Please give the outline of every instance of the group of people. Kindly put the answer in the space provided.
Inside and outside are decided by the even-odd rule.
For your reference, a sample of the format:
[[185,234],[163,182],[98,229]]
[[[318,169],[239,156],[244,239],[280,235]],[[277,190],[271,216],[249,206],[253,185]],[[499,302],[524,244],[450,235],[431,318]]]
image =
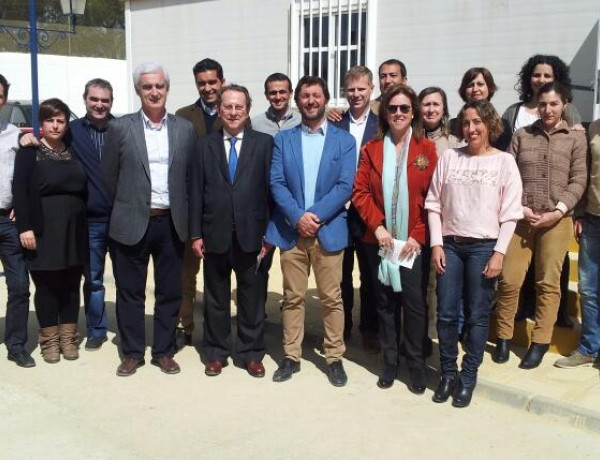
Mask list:
[[[293,89],[288,76],[274,72],[263,85],[270,108],[250,120],[251,98],[246,87],[226,83],[221,64],[208,58],[192,67],[199,100],[172,115],[165,110],[170,83],[167,69],[156,63],[141,63],[132,75],[142,110],[113,120],[110,111],[114,97],[110,83],[98,78],[87,83],[83,95],[86,117],[70,122],[70,109],[59,99],[44,100],[38,113],[44,136],[21,135],[13,125],[0,126],[0,200],[0,251],[8,288],[5,341],[9,359],[26,368],[36,364],[27,351],[28,271],[35,285],[35,308],[40,326],[39,345],[45,362],[79,358],[77,323],[82,277],[87,330],[86,351],[98,350],[106,340],[107,324],[103,279],[106,254],[111,256],[116,287],[116,312],[122,356],[116,375],[129,376],[145,363],[145,287],[150,256],[154,263],[155,298],[151,363],[169,375],[181,371],[174,357],[177,350],[193,343],[196,282],[200,261],[204,259],[204,358],[206,375],[217,376],[233,357],[252,377],[263,377],[265,304],[274,248],[279,248],[283,288],[282,316],[284,357],[273,374],[274,382],[284,382],[300,371],[308,278],[312,269],[322,309],[327,377],[334,387],[348,383],[343,364],[345,342],[352,334],[354,293],[352,274],[356,255],[360,273],[360,331],[367,351],[382,352],[383,362],[377,385],[383,389],[393,386],[402,357],[407,361],[409,391],[420,395],[426,390],[426,358],[432,352],[427,323],[436,316],[440,355],[440,379],[432,401],[469,406],[488,337],[491,309],[497,305],[495,363],[508,361],[519,294],[531,264],[535,283],[535,323],[530,346],[519,367],[537,368],[549,346],[560,300],[560,278],[571,231],[581,243],[579,271],[583,332],[578,350],[555,363],[565,368],[592,364],[600,349],[600,315],[598,307],[600,229],[600,121],[591,124],[589,166],[585,131],[571,97],[568,67],[556,56],[533,55],[519,73],[520,102],[509,107],[501,118],[490,101],[497,89],[491,73],[481,66],[466,71],[458,92],[465,103],[455,119],[450,119],[445,91],[433,86],[416,93],[408,84],[406,65],[393,58],[379,65],[380,97],[372,101],[374,78],[368,67],[353,66],[344,77],[348,111],[326,109],[330,96],[324,79],[304,75]],[[231,338],[231,272],[237,280],[237,337]],[[0,107],[7,101],[9,83],[0,74]],[[460,340],[466,349],[460,368],[457,361]]]

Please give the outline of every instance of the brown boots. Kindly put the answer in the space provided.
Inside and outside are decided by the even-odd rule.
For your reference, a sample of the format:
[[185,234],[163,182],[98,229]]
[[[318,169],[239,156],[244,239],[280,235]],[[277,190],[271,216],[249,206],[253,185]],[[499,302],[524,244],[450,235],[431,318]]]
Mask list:
[[73,323],[68,324],[59,324],[58,329],[59,329],[60,343],[60,351],[65,359],[70,360],[75,360],[79,358],[78,348],[79,340],[79,336],[77,332],[77,324]]
[[51,363],[56,363],[60,361],[59,334],[59,330],[58,326],[50,326],[52,327],[40,328],[38,341],[40,346],[40,348],[44,361]]
[[73,324],[61,324],[57,326],[53,326],[39,329],[39,344],[44,361],[51,363],[55,363],[60,361],[60,353],[62,352],[64,358],[68,360],[73,360],[78,359],[79,355],[78,350],[78,342],[79,336],[77,332],[77,326],[74,322]]

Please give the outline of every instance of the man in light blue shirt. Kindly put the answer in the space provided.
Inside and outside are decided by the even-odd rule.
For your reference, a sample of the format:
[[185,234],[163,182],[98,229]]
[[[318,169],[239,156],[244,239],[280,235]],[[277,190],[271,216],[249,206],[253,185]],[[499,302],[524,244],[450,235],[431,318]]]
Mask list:
[[307,76],[300,79],[295,92],[295,100],[302,116],[303,124],[275,135],[270,181],[272,198],[275,204],[267,229],[265,241],[282,249],[280,256],[284,295],[282,308],[284,357],[273,377],[276,382],[288,381],[300,368],[304,330],[305,295],[310,271],[314,271],[322,306],[325,333],[323,346],[328,367],[327,375],[333,386],[343,386],[348,382],[342,363],[345,347],[343,335],[344,325],[344,313],[341,298],[340,284],[342,273],[343,250],[348,244],[349,239],[345,205],[350,198],[356,167],[356,145],[352,135],[327,123],[325,116],[325,107],[329,100],[329,93],[325,81],[318,77]]

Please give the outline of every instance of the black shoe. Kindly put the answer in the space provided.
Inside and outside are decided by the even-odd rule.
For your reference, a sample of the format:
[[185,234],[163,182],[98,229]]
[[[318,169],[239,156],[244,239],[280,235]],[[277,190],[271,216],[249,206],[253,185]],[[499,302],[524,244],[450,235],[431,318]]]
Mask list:
[[499,337],[496,341],[496,347],[492,354],[492,360],[497,363],[506,363],[509,359],[510,353],[510,340],[506,339],[499,339]]
[[15,351],[9,351],[7,356],[8,360],[15,362],[19,367],[28,368],[35,367],[36,364],[33,358],[23,349]]
[[340,360],[332,363],[328,365],[328,371],[327,373],[329,381],[333,386],[339,387],[343,386],[347,384],[348,378],[343,368],[342,361]]
[[549,348],[549,344],[540,344],[532,342],[526,354],[519,365],[519,368],[524,369],[531,369],[535,368],[539,366],[545,354]]
[[382,373],[377,382],[377,386],[383,389],[387,389],[393,386],[395,379],[397,375],[397,366],[392,365],[388,364],[385,364]]
[[88,351],[95,351],[99,350],[102,346],[103,343],[107,341],[107,337],[105,336],[106,337],[94,338],[88,338],[85,345],[85,349]]
[[426,385],[425,370],[413,370],[409,372],[409,381],[408,388],[412,393],[420,395],[424,393],[426,389]]
[[475,386],[475,385],[467,387],[463,385],[462,381],[459,380],[457,384],[452,395],[453,400],[451,405],[458,408],[463,408],[469,406]]
[[442,377],[436,389],[432,398],[432,401],[438,403],[445,403],[453,392],[456,380],[456,377]]
[[289,380],[293,374],[300,371],[300,362],[296,362],[289,358],[285,358],[281,363],[278,368],[275,372],[273,376],[273,382],[283,382]]

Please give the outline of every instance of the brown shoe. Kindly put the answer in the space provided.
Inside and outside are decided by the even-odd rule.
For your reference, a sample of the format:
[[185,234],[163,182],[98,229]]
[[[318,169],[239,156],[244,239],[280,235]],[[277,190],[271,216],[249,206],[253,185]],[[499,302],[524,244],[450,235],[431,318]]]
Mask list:
[[168,356],[162,356],[157,358],[152,358],[151,364],[156,366],[160,368],[163,373],[170,374],[176,374],[180,372],[180,367],[177,363],[172,357]]
[[78,348],[79,340],[79,336],[77,332],[77,324],[73,323],[67,324],[59,324],[58,328],[59,332],[59,336],[60,350],[66,360],[75,360],[79,358]]
[[56,363],[60,361],[59,334],[59,330],[58,326],[50,326],[52,327],[40,328],[38,341],[40,346],[41,353],[44,360],[49,363]]
[[247,371],[252,377],[261,378],[265,376],[265,369],[261,361],[251,361],[246,364],[246,369]]
[[122,362],[118,367],[116,373],[117,376],[124,376],[122,377],[130,376],[136,373],[137,369],[145,364],[144,359],[125,358]]
[[212,361],[208,361],[205,366],[205,374],[208,376],[216,376],[220,374],[222,370],[222,368],[227,366],[229,362],[225,361],[213,360]]

